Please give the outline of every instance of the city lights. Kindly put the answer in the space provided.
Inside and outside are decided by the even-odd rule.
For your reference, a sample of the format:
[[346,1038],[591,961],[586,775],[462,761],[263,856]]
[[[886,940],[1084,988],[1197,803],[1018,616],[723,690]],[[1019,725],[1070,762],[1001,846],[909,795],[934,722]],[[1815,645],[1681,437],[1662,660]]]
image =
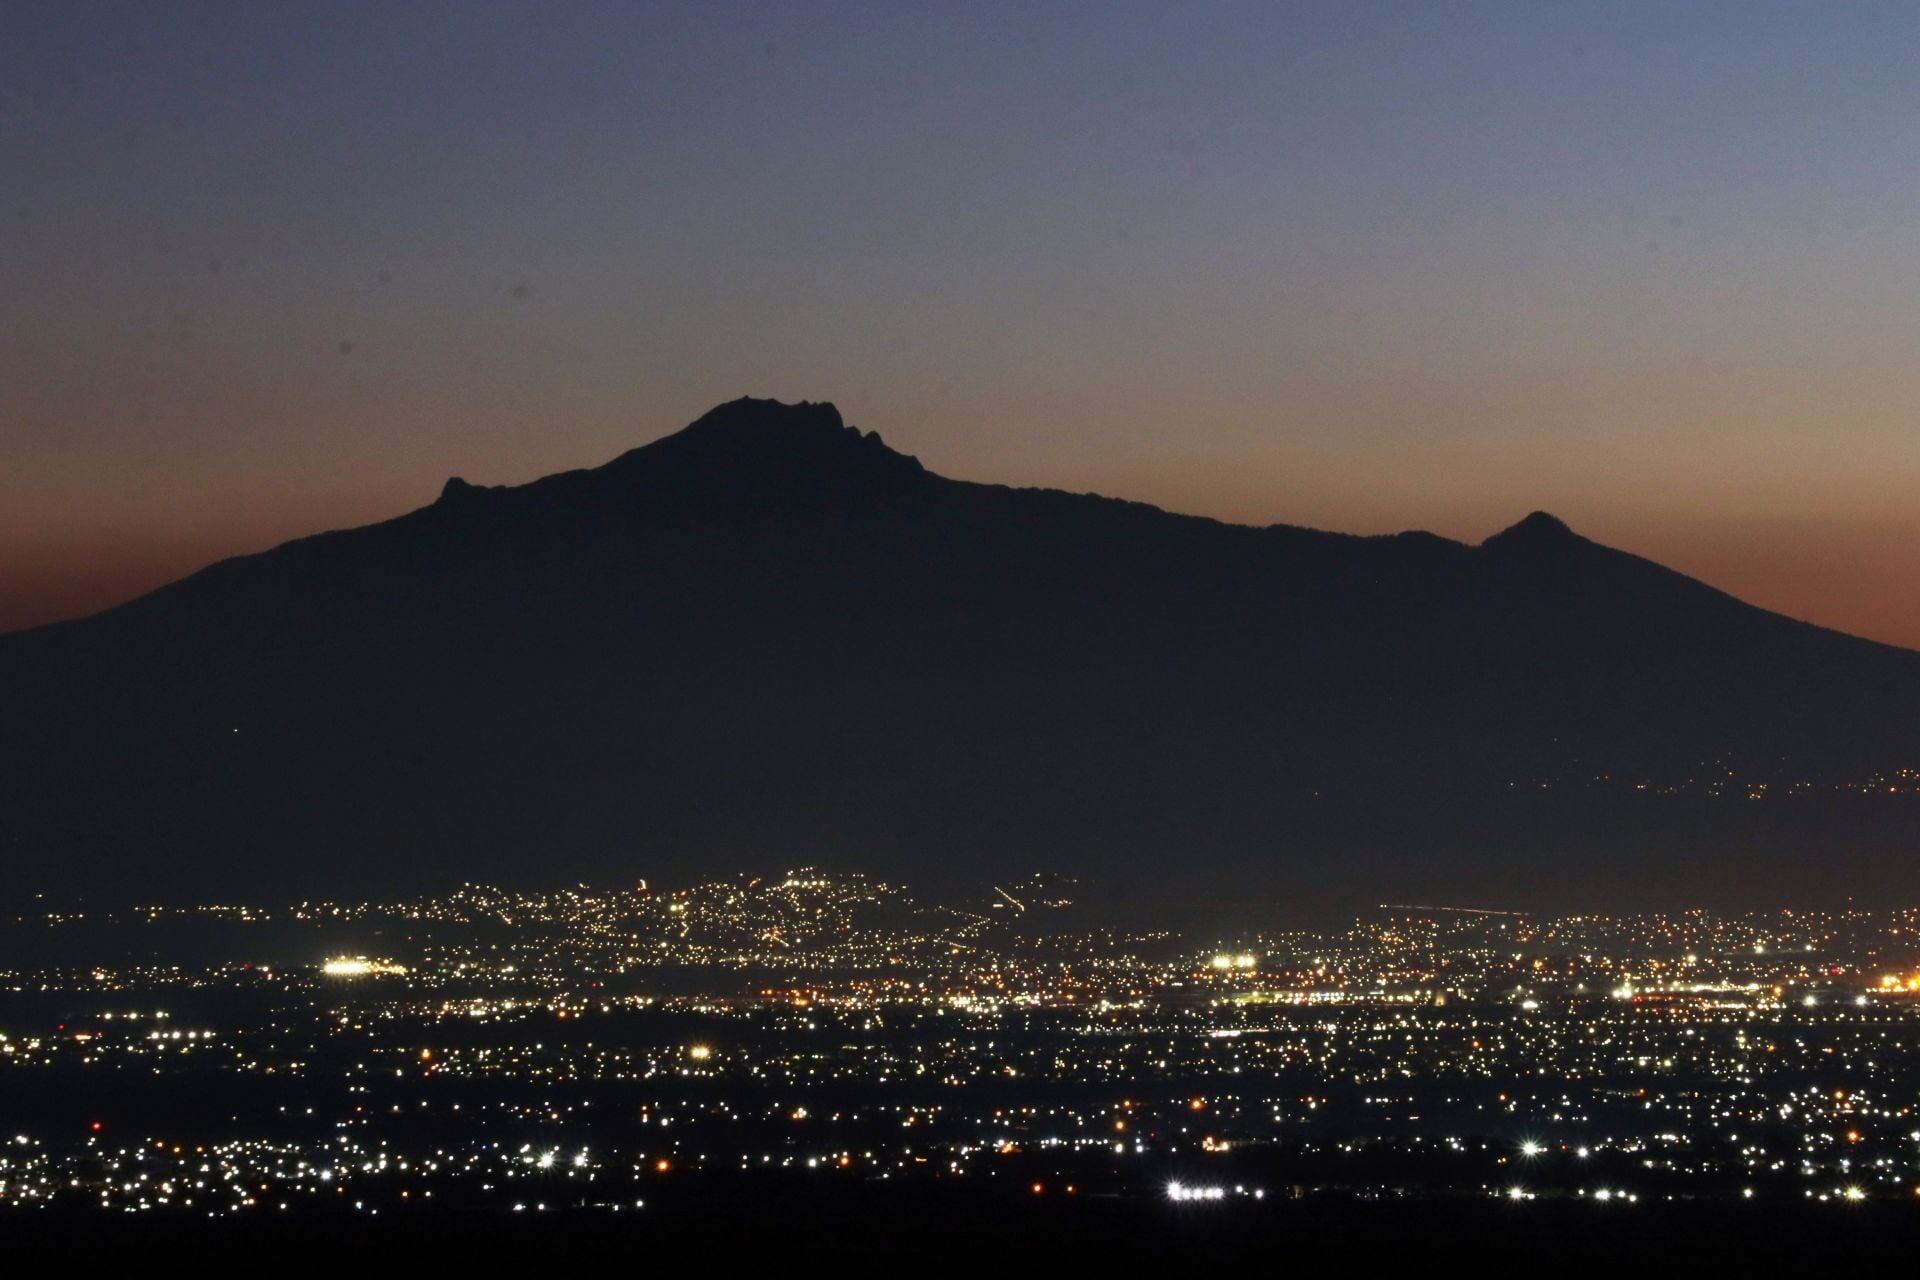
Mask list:
[[[1920,1144],[1910,1114],[1920,1072],[1898,1048],[1920,1032],[1905,964],[1920,966],[1920,911],[1547,917],[1387,908],[1330,931],[1282,930],[1213,943],[1104,927],[1036,928],[1072,902],[1065,882],[1013,883],[953,906],[858,876],[809,870],[670,888],[525,892],[475,885],[417,900],[222,906],[253,930],[284,919],[301,939],[378,935],[406,941],[404,956],[372,957],[343,946],[316,967],[165,961],[0,973],[0,1075],[17,1069],[91,1099],[115,1099],[122,1079],[198,1091],[241,1081],[270,1103],[237,1132],[172,1124],[164,1111],[93,1116],[63,1131],[22,1112],[0,1162],[0,1208],[74,1203],[142,1213],[297,1213],[326,1199],[371,1215],[442,1206],[537,1213],[638,1210],[663,1179],[681,1194],[725,1195],[733,1180],[807,1177],[831,1187],[1014,1187],[1039,1210],[1118,1195],[1243,1212],[1300,1199],[1419,1195],[1605,1206],[1761,1198],[1845,1205],[1920,1189]],[[148,908],[124,923],[124,954],[151,953],[171,923],[203,913]]]

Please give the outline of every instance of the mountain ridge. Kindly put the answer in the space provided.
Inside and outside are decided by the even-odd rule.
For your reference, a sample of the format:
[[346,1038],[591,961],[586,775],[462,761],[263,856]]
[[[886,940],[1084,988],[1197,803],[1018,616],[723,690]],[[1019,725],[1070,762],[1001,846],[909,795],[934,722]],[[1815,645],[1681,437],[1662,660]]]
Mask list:
[[266,549],[230,556],[132,599],[81,617],[0,634],[0,638],[81,623],[112,613],[227,564],[248,561],[308,542],[381,528],[437,508],[471,508],[499,495],[583,486],[623,476],[701,445],[720,445],[701,461],[736,466],[747,460],[793,464],[874,463],[956,485],[1053,498],[1108,503],[1174,520],[1202,522],[1226,529],[1306,535],[1329,539],[1427,542],[1468,551],[1588,547],[1650,565],[1762,613],[1863,643],[1910,653],[1902,647],[1777,614],[1653,561],[1590,540],[1551,513],[1539,509],[1474,543],[1419,529],[1367,534],[1322,529],[1287,522],[1248,524],[1166,509],[1154,504],[1107,494],[953,479],[926,471],[918,458],[889,447],[879,433],[848,425],[833,402],[787,402],[743,396],[715,407],[678,431],[627,450],[598,465],[552,473],[521,484],[478,484],[450,475],[433,503],[370,524],[304,535]]
[[[506,487],[449,480],[435,501],[397,517],[228,560],[94,617],[0,637],[0,696],[18,710],[0,741],[0,847],[30,880],[83,876],[115,883],[417,883],[498,874],[531,848],[568,873],[597,874],[628,862],[698,874],[809,860],[915,879],[916,869],[1154,874],[1174,860],[1197,876],[1281,883],[1334,855],[1344,893],[1380,874],[1435,876],[1422,849],[1458,844],[1457,876],[1606,838],[1652,813],[1511,800],[1514,786],[1583,776],[1661,781],[1715,768],[1780,783],[1834,784],[1920,759],[1920,655],[1774,615],[1534,513],[1475,545],[1420,532],[1367,536],[1213,521],[1112,497],[952,481],[844,421],[833,405],[741,400],[600,465]],[[1879,868],[1911,836],[1902,814],[1813,834],[1817,845]],[[1720,813],[1668,877],[1737,866],[1736,844],[1785,838],[1761,829],[1730,836]]]

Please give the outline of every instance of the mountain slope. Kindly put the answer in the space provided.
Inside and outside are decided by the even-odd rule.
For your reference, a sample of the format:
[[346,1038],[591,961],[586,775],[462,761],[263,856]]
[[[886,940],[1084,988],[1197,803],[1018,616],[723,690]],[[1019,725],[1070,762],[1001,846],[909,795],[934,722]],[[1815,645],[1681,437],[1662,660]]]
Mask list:
[[[1132,880],[1178,869],[1194,883],[1294,893],[1309,870],[1356,895],[1383,881],[1515,885],[1541,878],[1541,859],[1589,844],[1616,869],[1655,844],[1693,861],[1701,886],[1786,853],[1782,821],[1652,810],[1629,796],[1514,796],[1543,779],[1687,780],[1712,761],[1777,781],[1846,779],[1920,761],[1920,657],[1771,615],[1535,515],[1476,547],[1422,534],[1362,539],[1290,527],[1242,528],[1109,499],[948,481],[843,422],[832,406],[740,400],[608,464],[506,489],[450,481],[436,503],[396,519],[228,561],[97,617],[0,638],[0,696],[12,710],[0,742],[5,851],[22,884],[90,884],[120,891],[369,891],[478,876],[623,878],[816,862],[925,879],[1053,867]],[[1815,823],[1817,839],[1881,856],[1911,835],[1904,811]]]

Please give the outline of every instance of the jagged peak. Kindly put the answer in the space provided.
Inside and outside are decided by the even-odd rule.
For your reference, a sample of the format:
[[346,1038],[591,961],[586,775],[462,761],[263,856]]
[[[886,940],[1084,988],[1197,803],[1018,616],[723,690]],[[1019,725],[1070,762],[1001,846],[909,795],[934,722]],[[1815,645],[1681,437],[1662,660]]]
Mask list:
[[615,460],[616,466],[645,455],[670,455],[692,450],[733,461],[761,459],[823,463],[844,459],[879,461],[917,471],[921,469],[918,460],[887,447],[878,432],[866,432],[846,424],[838,408],[831,402],[795,402],[743,397],[714,407],[672,436],[632,451]]
[[722,432],[751,436],[796,433],[833,433],[845,430],[846,426],[837,406],[830,402],[799,401],[791,404],[777,400],[743,396],[713,407],[685,428],[685,432],[716,433]]
[[438,500],[442,504],[449,504],[463,501],[484,492],[484,486],[476,486],[458,476],[452,476],[444,484]]

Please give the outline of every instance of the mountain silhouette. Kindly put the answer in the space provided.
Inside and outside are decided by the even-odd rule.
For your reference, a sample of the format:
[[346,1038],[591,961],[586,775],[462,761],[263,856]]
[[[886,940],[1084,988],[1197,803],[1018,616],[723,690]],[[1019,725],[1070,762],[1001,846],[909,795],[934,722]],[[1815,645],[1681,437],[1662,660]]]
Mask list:
[[603,465],[504,488],[450,479],[435,502],[395,519],[228,560],[98,616],[0,637],[0,849],[17,887],[127,895],[374,895],[487,877],[522,883],[722,873],[813,862],[925,882],[1056,869],[1194,904],[1346,902],[1416,890],[1500,895],[1507,902],[1785,898],[1813,887],[1897,891],[1916,830],[1903,797],[1861,795],[1869,778],[1920,762],[1920,656],[1775,616],[1534,513],[1476,546],[1421,533],[1364,538],[1286,526],[1242,527],[1103,497],[951,481],[844,421],[832,405],[741,399]]

